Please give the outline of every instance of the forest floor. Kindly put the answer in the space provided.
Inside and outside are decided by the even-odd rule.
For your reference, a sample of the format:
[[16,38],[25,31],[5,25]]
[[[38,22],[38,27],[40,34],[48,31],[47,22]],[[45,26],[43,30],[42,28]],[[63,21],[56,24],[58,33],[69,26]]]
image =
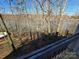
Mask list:
[[[54,35],[55,34],[49,35],[50,34],[47,35],[43,34],[43,36],[39,38],[35,39],[34,39],[31,41],[27,43],[27,40],[26,42],[25,40],[26,44],[24,44],[20,47],[14,51],[12,51],[12,47],[8,45],[7,44],[6,42],[6,47],[8,48],[4,48],[3,52],[5,50],[7,52],[3,53],[7,55],[3,58],[6,59],[15,59],[20,56],[27,54],[33,51],[43,47],[47,45],[55,42],[66,37],[61,36],[56,35],[58,34]],[[10,52],[10,53],[9,54],[9,52]]]
[[10,46],[8,41],[2,41],[4,42],[0,42],[0,59],[2,59],[6,56],[11,53],[12,49],[12,47]]

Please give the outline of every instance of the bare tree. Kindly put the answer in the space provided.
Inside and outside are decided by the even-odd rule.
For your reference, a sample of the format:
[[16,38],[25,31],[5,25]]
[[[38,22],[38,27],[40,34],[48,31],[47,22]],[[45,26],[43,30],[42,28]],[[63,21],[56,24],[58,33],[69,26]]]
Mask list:
[[0,6],[0,12],[3,13],[4,8]]
[[26,5],[26,0],[17,0],[16,2],[18,13],[22,13],[23,14],[27,12]]
[[57,32],[61,31],[60,30],[61,23],[63,19],[62,18],[64,14],[66,6],[67,6],[67,0],[59,0],[57,1],[59,10],[59,17],[60,15],[59,20]]

